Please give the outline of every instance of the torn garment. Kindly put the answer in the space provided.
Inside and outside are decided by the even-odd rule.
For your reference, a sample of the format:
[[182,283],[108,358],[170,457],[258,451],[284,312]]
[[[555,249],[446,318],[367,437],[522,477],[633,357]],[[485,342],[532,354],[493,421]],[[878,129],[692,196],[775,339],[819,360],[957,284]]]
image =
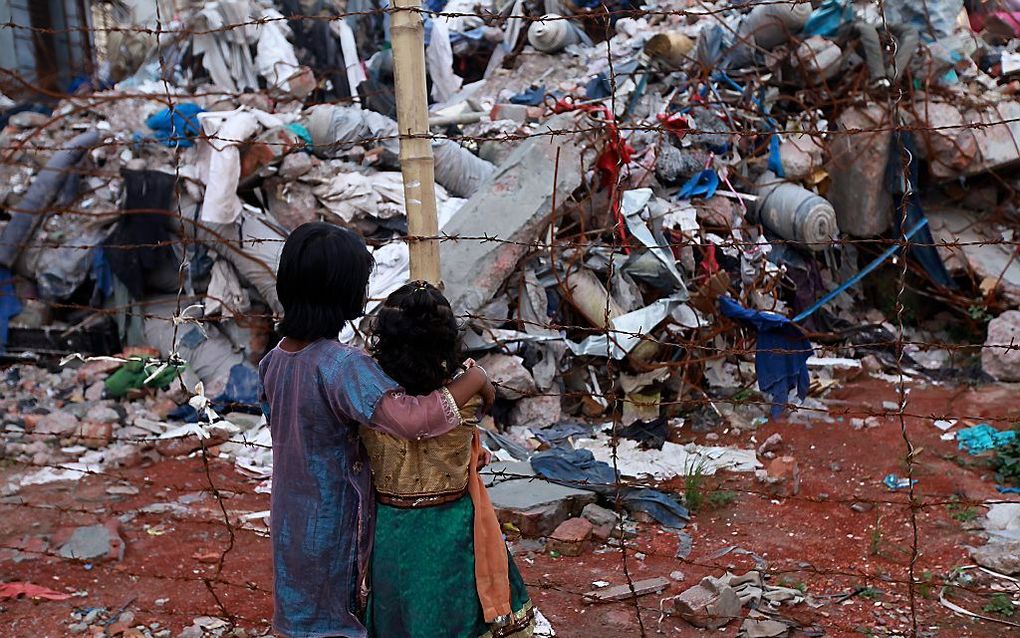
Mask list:
[[731,298],[724,296],[719,298],[720,309],[725,316],[742,321],[755,329],[757,333],[755,365],[759,389],[771,397],[773,419],[781,415],[791,390],[795,388],[801,400],[807,396],[810,380],[807,364],[807,360],[813,353],[810,343],[799,326],[786,317],[771,312],[746,309]]

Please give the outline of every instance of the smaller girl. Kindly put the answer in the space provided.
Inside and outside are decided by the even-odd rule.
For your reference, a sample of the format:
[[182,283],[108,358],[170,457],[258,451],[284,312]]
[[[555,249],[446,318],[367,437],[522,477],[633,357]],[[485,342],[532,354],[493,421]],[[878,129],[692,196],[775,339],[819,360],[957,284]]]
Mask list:
[[[438,437],[411,441],[399,439],[378,430],[362,428],[362,438],[369,456],[377,498],[377,516],[370,572],[371,588],[365,622],[371,638],[525,638],[533,635],[534,613],[525,585],[509,556],[496,515],[477,469],[485,462],[477,423],[481,401],[477,396],[459,409],[461,425]],[[372,353],[383,370],[411,395],[426,395],[453,381],[459,368],[458,327],[449,302],[432,284],[414,281],[393,292],[380,309],[374,325]]]

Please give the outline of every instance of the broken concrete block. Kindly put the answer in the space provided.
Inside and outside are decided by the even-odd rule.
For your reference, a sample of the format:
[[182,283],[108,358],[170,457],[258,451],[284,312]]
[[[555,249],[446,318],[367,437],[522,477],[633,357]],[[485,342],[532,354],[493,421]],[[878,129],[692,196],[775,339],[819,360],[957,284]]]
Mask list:
[[789,632],[790,626],[781,622],[768,619],[755,619],[749,618],[744,620],[740,630],[745,638],[781,638],[787,636]]
[[951,179],[967,172],[970,166],[974,165],[978,154],[977,140],[959,108],[946,102],[926,101],[917,112],[917,117],[908,119],[908,123],[920,129],[923,142],[917,146],[919,154],[928,161],[931,174],[938,179]]
[[[822,167],[823,163],[824,150],[813,135],[801,133],[787,136],[780,146],[780,152],[781,162],[786,178],[791,179],[804,179]],[[721,198],[713,198],[710,202],[717,199],[723,200],[730,205],[728,200]]]
[[1020,311],[1011,310],[1003,313],[988,323],[987,337],[981,353],[982,369],[996,380],[1006,382],[1020,382]]
[[830,144],[831,157],[828,167],[832,182],[826,196],[834,208],[839,228],[842,232],[858,237],[870,237],[880,235],[890,227],[893,221],[893,201],[885,186],[885,175],[892,135],[890,120],[885,109],[874,104],[864,108],[849,108],[837,120],[838,132]]
[[596,501],[596,495],[592,492],[568,487],[550,482],[536,475],[529,462],[502,463],[498,462],[485,467],[481,473],[499,520],[503,523],[512,523],[526,537],[536,537],[549,536],[559,524],[571,517],[580,514],[585,506]]
[[972,133],[977,150],[977,158],[969,164],[964,172],[967,175],[974,175],[994,169],[1003,168],[1020,161],[1020,103],[1013,101],[1007,101],[988,106],[979,111],[972,109],[964,114],[964,120],[967,124],[966,132]]
[[675,608],[679,615],[694,626],[711,629],[717,629],[724,626],[741,614],[741,602],[735,590],[731,587],[720,583],[709,577],[705,577],[699,584],[688,589],[673,599]]
[[106,559],[119,561],[123,559],[126,545],[119,534],[118,524],[116,520],[110,520],[106,524],[75,528],[69,539],[59,548],[59,555],[64,558],[78,560],[87,560]]
[[513,400],[532,395],[538,391],[534,379],[529,371],[524,367],[522,357],[498,353],[487,355],[479,360],[477,364],[484,369],[495,386],[497,395],[502,398]]
[[950,274],[962,272],[970,273],[979,281],[990,280],[996,293],[1001,295],[1014,305],[1020,304],[1020,261],[1015,258],[1014,246],[1009,242],[1003,242],[1002,230],[988,223],[979,215],[967,210],[932,207],[926,211],[937,250]]
[[593,530],[592,523],[584,518],[571,518],[560,524],[549,537],[546,544],[547,551],[560,553],[565,556],[578,556],[589,549]]
[[[576,114],[562,114],[542,124],[536,134],[518,146],[444,227],[444,235],[451,238],[443,244],[442,278],[451,304],[458,315],[473,315],[490,300],[537,238],[547,226],[552,209],[554,192],[562,200],[581,184],[583,176],[580,162],[565,159],[575,153],[579,140],[575,134],[562,132],[574,129],[578,123]],[[478,241],[478,237],[493,237],[502,241]]]

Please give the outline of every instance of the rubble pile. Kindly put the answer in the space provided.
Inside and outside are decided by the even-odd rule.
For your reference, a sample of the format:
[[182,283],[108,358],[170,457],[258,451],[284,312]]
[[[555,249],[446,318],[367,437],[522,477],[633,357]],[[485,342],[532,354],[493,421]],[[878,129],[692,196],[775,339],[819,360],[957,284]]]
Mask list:
[[[463,348],[495,379],[499,398],[485,435],[499,462],[488,470],[495,504],[511,528],[567,556],[620,540],[635,520],[652,520],[681,535],[689,511],[672,495],[631,486],[621,498],[629,517],[599,510],[596,501],[623,477],[665,479],[697,472],[751,471],[780,499],[800,489],[796,459],[775,454],[781,440],[757,451],[686,443],[686,429],[750,431],[794,405],[816,421],[829,419],[817,397],[844,378],[895,372],[936,383],[966,370],[1002,381],[1020,380],[1015,345],[1020,289],[1015,191],[1020,160],[1019,33],[1001,19],[949,2],[738,2],[553,3],[437,0],[424,13],[444,285],[464,325]],[[91,84],[57,101],[4,98],[0,152],[0,348],[9,363],[2,378],[3,455],[29,467],[4,490],[211,447],[260,480],[272,475],[268,431],[257,410],[255,364],[274,342],[273,321],[281,312],[274,281],[284,238],[301,223],[322,219],[358,230],[376,256],[367,318],[340,339],[361,344],[375,306],[410,277],[387,13],[353,3],[239,0],[188,3],[169,23],[139,24],[110,41],[104,66]],[[730,586],[711,581],[689,606],[739,603]],[[34,367],[73,354],[85,355],[60,368]]]

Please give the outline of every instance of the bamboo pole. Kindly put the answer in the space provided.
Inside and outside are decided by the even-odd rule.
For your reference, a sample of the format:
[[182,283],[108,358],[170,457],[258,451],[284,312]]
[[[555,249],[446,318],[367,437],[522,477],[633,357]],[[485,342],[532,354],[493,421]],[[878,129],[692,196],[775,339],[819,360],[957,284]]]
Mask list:
[[433,155],[429,133],[423,22],[419,0],[394,0],[391,26],[397,118],[400,134],[400,159],[405,198],[405,208],[408,222],[410,273],[412,279],[428,281],[440,286],[439,250]]

